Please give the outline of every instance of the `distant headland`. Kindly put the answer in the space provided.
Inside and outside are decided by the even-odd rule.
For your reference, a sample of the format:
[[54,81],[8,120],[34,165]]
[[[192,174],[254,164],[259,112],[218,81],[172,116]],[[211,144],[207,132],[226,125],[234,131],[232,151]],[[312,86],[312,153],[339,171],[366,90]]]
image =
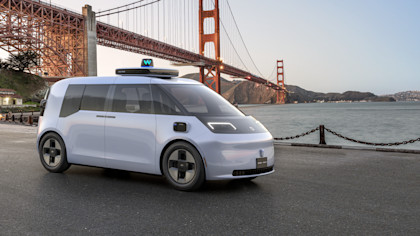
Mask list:
[[[286,85],[287,92],[286,103],[324,103],[331,102],[335,103],[340,102],[384,102],[407,101],[420,101],[420,91],[411,91],[396,93],[397,94],[379,96],[369,92],[348,91],[343,93],[322,93],[306,90],[298,86],[290,85]],[[232,103],[245,104],[268,104],[275,103],[276,99],[276,92],[262,85],[247,81],[229,81],[222,78],[221,82],[222,94],[224,97]],[[195,73],[187,74],[181,77],[199,80],[199,74]]]

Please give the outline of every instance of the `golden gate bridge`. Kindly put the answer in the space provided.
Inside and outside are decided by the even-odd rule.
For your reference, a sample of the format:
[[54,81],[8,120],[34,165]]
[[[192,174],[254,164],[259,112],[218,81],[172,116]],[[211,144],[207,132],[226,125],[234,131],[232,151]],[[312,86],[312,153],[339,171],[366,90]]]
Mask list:
[[226,74],[236,78],[241,78],[264,85],[277,91],[277,103],[285,103],[284,71],[283,60],[278,60],[271,75],[276,75],[276,82],[265,79],[252,58],[240,32],[228,0],[185,0],[181,1],[159,0],[142,0],[105,10],[93,11],[91,6],[85,5],[82,9],[82,14],[47,2],[27,0],[0,0],[0,48],[10,53],[33,51],[40,55],[39,64],[36,68],[31,68],[31,72],[59,77],[86,76],[93,76],[97,75],[96,48],[99,45],[168,60],[179,66],[195,66],[200,68],[200,81],[220,94],[220,73]]

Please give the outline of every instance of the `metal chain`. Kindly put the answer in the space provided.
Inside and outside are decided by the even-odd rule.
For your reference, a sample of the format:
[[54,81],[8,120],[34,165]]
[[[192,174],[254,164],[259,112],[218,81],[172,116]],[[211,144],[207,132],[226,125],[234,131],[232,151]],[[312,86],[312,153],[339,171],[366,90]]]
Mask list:
[[376,143],[363,141],[357,140],[350,138],[344,136],[325,127],[325,130],[339,137],[352,142],[368,145],[377,146],[395,146],[407,144],[412,143],[419,141],[420,141],[420,138],[414,139],[413,139],[406,141],[390,143]]
[[299,138],[310,134],[320,129],[319,128],[318,126],[317,128],[315,128],[307,132],[303,133],[299,135],[286,137],[278,138],[274,138],[274,140],[289,140]]

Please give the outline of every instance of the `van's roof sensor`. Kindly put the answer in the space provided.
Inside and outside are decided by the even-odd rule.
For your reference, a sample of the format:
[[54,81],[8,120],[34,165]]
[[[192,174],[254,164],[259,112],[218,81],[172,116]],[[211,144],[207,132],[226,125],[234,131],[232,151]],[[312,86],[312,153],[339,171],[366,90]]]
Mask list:
[[167,78],[176,77],[180,74],[178,70],[169,69],[155,68],[153,66],[153,60],[151,59],[143,59],[141,63],[141,68],[124,68],[116,69],[116,74],[119,75],[139,75],[149,77]]

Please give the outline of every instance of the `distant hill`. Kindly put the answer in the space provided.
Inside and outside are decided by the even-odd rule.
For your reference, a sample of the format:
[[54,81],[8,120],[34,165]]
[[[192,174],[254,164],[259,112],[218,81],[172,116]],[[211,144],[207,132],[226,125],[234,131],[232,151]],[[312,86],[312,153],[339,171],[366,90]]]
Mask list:
[[288,102],[297,102],[301,103],[310,102],[330,102],[345,101],[358,102],[362,101],[375,102],[392,102],[396,100],[391,97],[387,96],[378,96],[374,94],[369,92],[347,91],[343,93],[321,93],[309,91],[293,85],[286,85],[286,89],[289,91],[288,96]]
[[[387,96],[376,96],[374,93],[366,92],[349,91],[342,93],[320,93],[306,90],[294,85],[286,85],[287,92],[286,103],[292,103],[296,102],[300,103],[321,102],[352,101],[352,102],[359,101],[368,101],[372,102],[387,101],[395,101],[394,98]],[[222,94],[226,99],[232,103],[247,104],[254,104],[275,103],[277,95],[275,91],[259,84],[247,81],[239,82],[231,82],[222,78],[221,80]],[[199,74],[195,73],[193,74],[188,74],[181,77],[199,80]]]
[[406,91],[404,92],[400,92],[390,95],[385,95],[388,96],[392,97],[397,101],[420,101],[420,91]]

